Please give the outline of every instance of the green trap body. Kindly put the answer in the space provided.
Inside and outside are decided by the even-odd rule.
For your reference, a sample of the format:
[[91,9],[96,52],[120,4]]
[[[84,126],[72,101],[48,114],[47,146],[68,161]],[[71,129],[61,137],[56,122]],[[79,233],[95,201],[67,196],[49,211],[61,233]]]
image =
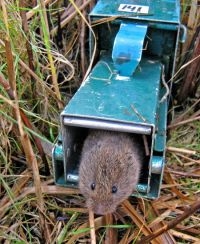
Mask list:
[[[180,30],[182,29],[179,19],[180,6],[178,1],[174,0],[152,1],[129,1],[119,0],[114,1],[104,0],[99,0],[90,14],[91,23],[95,24],[93,28],[97,39],[96,63],[89,75],[61,113],[61,134],[53,150],[53,162],[55,183],[62,186],[73,187],[78,187],[78,169],[82,146],[89,129],[96,129],[109,130],[137,134],[143,137],[146,154],[146,160],[143,166],[145,173],[138,184],[137,189],[140,196],[148,198],[155,198],[159,195],[165,161],[166,131],[168,103],[171,87]],[[90,50],[92,55],[94,47],[94,39],[91,32],[90,37]],[[171,81],[166,83],[167,79]]]

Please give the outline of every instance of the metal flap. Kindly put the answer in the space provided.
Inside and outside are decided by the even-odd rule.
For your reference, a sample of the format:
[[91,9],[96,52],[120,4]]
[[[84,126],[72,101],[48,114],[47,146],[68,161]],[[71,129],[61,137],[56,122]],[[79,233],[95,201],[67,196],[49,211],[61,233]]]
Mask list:
[[117,34],[115,38],[112,54],[112,58],[114,63],[115,68],[116,68],[120,75],[125,76],[131,76],[134,72],[138,65],[141,59],[142,55],[143,46],[144,40],[147,30],[147,25],[140,25],[133,23],[122,23],[120,26],[119,32]]

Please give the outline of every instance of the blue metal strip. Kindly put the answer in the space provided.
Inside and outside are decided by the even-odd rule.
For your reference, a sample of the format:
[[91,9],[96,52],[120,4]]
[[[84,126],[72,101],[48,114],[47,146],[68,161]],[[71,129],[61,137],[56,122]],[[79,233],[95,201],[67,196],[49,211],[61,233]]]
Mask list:
[[119,31],[116,36],[113,47],[112,56],[115,68],[116,68],[120,75],[125,76],[130,76],[133,74],[141,59],[143,47],[144,40],[147,30],[147,25],[140,25],[133,23],[121,23]]

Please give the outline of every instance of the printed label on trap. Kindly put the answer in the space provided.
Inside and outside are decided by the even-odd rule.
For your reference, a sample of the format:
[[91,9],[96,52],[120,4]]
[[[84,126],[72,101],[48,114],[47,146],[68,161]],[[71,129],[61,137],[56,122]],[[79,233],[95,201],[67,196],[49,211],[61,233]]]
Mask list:
[[149,10],[149,6],[138,5],[128,4],[120,4],[118,10],[119,11],[128,12],[135,13],[144,14],[148,14]]

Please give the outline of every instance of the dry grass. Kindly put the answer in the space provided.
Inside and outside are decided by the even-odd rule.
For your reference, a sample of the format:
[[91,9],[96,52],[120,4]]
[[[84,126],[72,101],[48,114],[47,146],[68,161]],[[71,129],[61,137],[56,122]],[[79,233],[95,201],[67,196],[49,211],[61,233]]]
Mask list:
[[[72,1],[64,8],[63,1],[39,0],[37,7],[34,1],[23,1],[1,0],[0,17],[0,135],[1,139],[0,148],[0,243],[12,243],[134,243],[200,243],[200,124],[199,119],[200,113],[198,88],[194,97],[186,99],[181,111],[177,112],[178,103],[172,109],[173,118],[169,130],[167,161],[160,199],[152,201],[131,198],[123,203],[114,215],[110,215],[103,217],[94,216],[84,208],[84,200],[78,190],[59,187],[53,184],[51,158],[47,154],[58,133],[60,111],[78,87],[88,69],[86,44],[88,24],[84,18],[95,1]],[[181,57],[186,56],[190,41],[197,28],[199,17],[199,8],[193,7],[197,1],[182,1],[183,11],[183,21],[190,27],[189,40],[182,48]],[[184,72],[178,72],[177,84],[184,80]],[[179,64],[183,67],[183,58],[179,58]],[[57,25],[59,21],[58,14],[60,12],[61,26]],[[77,5],[80,12],[73,7],[73,2]],[[59,39],[62,34],[63,40]]]

